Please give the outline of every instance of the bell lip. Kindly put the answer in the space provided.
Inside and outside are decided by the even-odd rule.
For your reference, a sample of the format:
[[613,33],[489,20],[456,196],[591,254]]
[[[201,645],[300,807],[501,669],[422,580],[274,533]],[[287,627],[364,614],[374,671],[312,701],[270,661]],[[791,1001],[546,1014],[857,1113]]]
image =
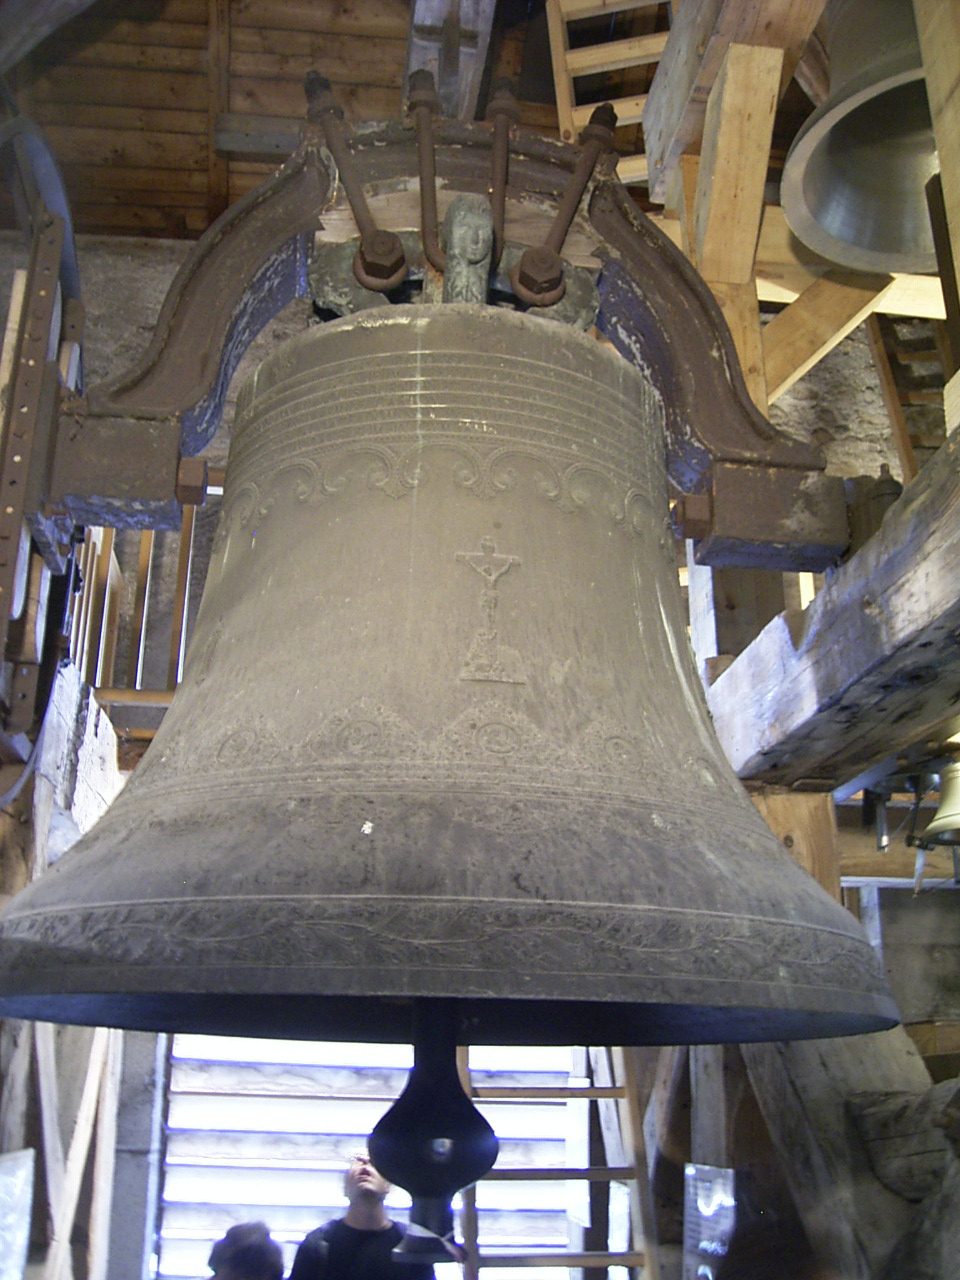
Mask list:
[[818,256],[853,270],[883,273],[933,274],[937,271],[936,254],[931,241],[929,250],[894,253],[873,250],[836,237],[826,230],[815,217],[805,195],[804,180],[810,160],[835,125],[865,103],[893,89],[924,80],[922,68],[906,52],[890,59],[881,78],[877,80],[877,68],[869,68],[846,83],[837,97],[832,97],[811,114],[793,141],[784,163],[781,182],[780,204],[789,228],[801,243]]
[[833,1008],[772,1008],[644,1002],[631,1004],[580,1000],[430,996],[327,996],[269,992],[245,993],[163,991],[141,992],[83,991],[65,994],[61,986],[56,994],[39,990],[0,995],[0,1016],[154,1032],[257,1036],[296,1040],[340,1040],[390,1043],[411,1041],[414,1005],[436,1001],[454,1006],[460,1044],[574,1044],[668,1045],[702,1043],[741,1043],[830,1038],[888,1030],[901,1022],[894,1000],[883,993],[842,993],[847,1003]]

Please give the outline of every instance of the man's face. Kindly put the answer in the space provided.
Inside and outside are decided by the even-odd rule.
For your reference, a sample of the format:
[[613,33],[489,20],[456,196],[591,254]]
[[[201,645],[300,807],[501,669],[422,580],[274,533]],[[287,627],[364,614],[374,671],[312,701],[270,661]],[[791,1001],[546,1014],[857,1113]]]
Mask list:
[[390,1184],[379,1174],[365,1153],[357,1153],[352,1157],[346,1173],[344,1187],[347,1198],[352,1203],[355,1199],[370,1197],[383,1200],[390,1188]]

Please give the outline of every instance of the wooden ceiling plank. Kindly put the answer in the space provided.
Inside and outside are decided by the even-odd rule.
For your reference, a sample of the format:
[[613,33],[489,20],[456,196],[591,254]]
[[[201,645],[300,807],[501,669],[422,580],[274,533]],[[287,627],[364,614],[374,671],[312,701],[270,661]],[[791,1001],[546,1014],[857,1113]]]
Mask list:
[[[99,191],[106,195],[112,192],[124,193],[135,192],[164,192],[171,189],[171,176],[169,171],[146,167],[107,165],[97,165],[86,162],[62,162],[61,167],[66,183],[71,190]],[[182,172],[176,177],[176,189],[203,194],[206,190],[206,179],[204,173],[190,170]]]
[[577,21],[587,18],[614,14],[622,11],[645,8],[656,9],[659,0],[559,0],[566,22]]
[[100,15],[99,9],[93,14],[84,14],[72,22],[69,32],[62,32],[64,43],[68,39],[73,42],[91,43],[103,40],[114,43],[182,48],[206,49],[207,29],[206,24],[157,20],[106,19]]
[[[233,113],[246,113],[291,118],[303,121],[306,105],[302,83],[295,81],[277,81],[259,78],[237,77],[231,79],[229,111]],[[393,119],[399,114],[401,103],[401,92],[399,87],[357,84],[334,84],[335,95],[348,121]]]
[[111,106],[100,104],[37,102],[32,111],[33,118],[41,125],[86,126],[103,129],[140,130],[178,134],[202,134],[206,128],[206,116],[204,112],[172,109]]
[[70,68],[48,68],[32,82],[34,98],[44,98],[61,102],[98,103],[121,106],[164,107],[206,111],[206,76],[201,74],[133,69],[74,67]]
[[784,49],[781,94],[824,7],[824,0],[703,0],[681,5],[651,86],[644,128],[646,151],[650,161],[652,199],[663,200],[667,176],[683,152],[698,149],[702,131],[707,97],[719,70],[728,45],[732,43],[752,44]]
[[48,126],[46,131],[56,155],[65,162],[78,162],[88,164],[122,165],[126,163],[138,167],[153,167],[163,170],[206,170],[205,141],[202,136],[179,134],[150,133],[136,130],[106,130],[86,127]]
[[398,88],[402,83],[406,52],[405,43],[398,41],[380,41],[356,39],[342,42],[340,48],[321,50],[313,55],[231,52],[231,73],[238,78],[286,79],[295,80],[301,87],[307,73],[314,69],[334,83],[359,83]]
[[877,308],[877,304],[893,282],[893,277],[836,271],[827,274],[808,287],[798,298],[775,317],[763,330],[764,359],[770,400],[776,400]]
[[960,438],[953,436],[928,461],[904,497],[889,509],[879,532],[828,577],[807,610],[777,616],[707,690],[707,699],[723,749],[741,777],[788,785],[809,778],[834,787],[937,730],[945,715],[943,690],[960,688],[960,657],[955,638],[960,625],[960,603],[955,586],[960,579]]
[[232,16],[233,24],[237,29],[244,27],[343,34],[373,37],[389,37],[406,40],[409,33],[410,9],[406,0],[366,0],[361,4],[346,4],[339,0],[236,0]]
[[699,270],[710,282],[743,283],[753,281],[753,266],[763,207],[763,195],[783,58],[782,49],[731,43],[710,94],[704,118],[704,142],[699,165],[694,212],[696,259]]
[[47,42],[36,56],[38,65],[62,67],[87,66],[151,70],[205,72],[207,64],[206,51],[192,46],[97,41],[87,44],[64,40]]
[[218,150],[216,142],[217,121],[228,105],[231,67],[231,27],[230,0],[209,0],[208,10],[207,81],[207,123],[208,217],[212,223],[226,208],[229,202],[229,158]]

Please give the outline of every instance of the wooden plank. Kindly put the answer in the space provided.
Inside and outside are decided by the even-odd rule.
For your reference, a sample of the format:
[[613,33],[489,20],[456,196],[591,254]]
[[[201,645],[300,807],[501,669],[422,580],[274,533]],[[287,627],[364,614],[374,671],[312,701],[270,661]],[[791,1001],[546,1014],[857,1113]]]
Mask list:
[[105,205],[77,203],[73,209],[73,220],[76,231],[102,234],[119,233],[131,233],[175,239],[198,236],[204,232],[209,224],[205,208],[177,207],[169,204],[161,208],[145,208],[126,205]]
[[660,0],[560,0],[560,6],[565,20],[569,22],[592,17],[610,15],[629,10],[656,9]]
[[103,130],[87,126],[81,127],[50,125],[46,131],[55,152],[67,162],[102,163],[113,166],[129,163],[133,167],[153,167],[170,170],[203,170],[206,166],[205,139],[200,135],[172,134],[131,130]]
[[574,142],[575,128],[573,122],[573,111],[576,104],[572,81],[568,71],[566,62],[569,52],[569,44],[565,17],[560,0],[546,0],[546,11],[551,59],[552,63],[560,134],[562,141]]
[[65,1158],[62,1144],[59,1090],[55,1044],[56,1029],[51,1023],[37,1022],[34,1029],[34,1045],[36,1057],[39,1101],[47,1200],[51,1214],[55,1219],[59,1212],[64,1198]]
[[[292,117],[303,120],[306,106],[302,83],[292,80],[275,81],[268,78],[232,77],[230,85],[229,111]],[[354,84],[349,85],[337,84],[334,89],[336,99],[348,120],[375,120],[388,119],[398,115],[401,105],[400,87],[392,88],[376,85]]]
[[[617,115],[617,127],[625,127],[641,123],[646,101],[646,94],[642,94],[629,97],[609,99]],[[587,125],[597,104],[591,104],[586,106],[574,107],[572,114],[572,120],[575,131],[579,132]],[[643,160],[646,168],[646,156]]]
[[710,280],[710,285],[731,331],[747,389],[755,404],[766,414],[768,406],[768,400],[761,325],[755,284],[751,279],[744,283],[731,283]]
[[618,160],[617,167],[617,174],[619,181],[625,185],[643,184],[648,181],[648,164],[646,155],[634,155],[632,156],[625,156]]
[[923,1057],[960,1054],[960,1022],[937,1022],[906,1024],[905,1030]]
[[231,74],[237,77],[268,79],[292,79],[302,84],[307,73],[313,69],[325,76],[334,84],[361,84],[400,87],[403,83],[406,47],[401,40],[326,37],[316,48],[301,53],[246,51],[234,47],[230,57]]
[[935,453],[905,494],[887,513],[880,530],[857,553],[828,576],[806,611],[776,617],[706,693],[714,724],[725,751],[740,776],[786,785],[812,778],[830,788],[927,735],[935,735],[960,690],[960,659],[955,638],[960,628],[960,606],[955,585],[960,579],[960,438],[953,436]]
[[936,0],[912,0],[922,56],[926,86],[939,161],[944,204],[950,239],[955,278],[960,280],[960,59],[957,54],[960,44],[960,6]]
[[708,281],[741,283],[753,281],[753,265],[762,212],[764,187],[783,59],[782,49],[730,44],[709,97],[704,120],[704,144],[701,153],[694,210],[696,257],[699,269]]
[[48,68],[33,81],[32,88],[35,98],[55,101],[130,106],[199,110],[206,110],[206,76],[189,72],[85,67],[61,68]]
[[206,127],[206,115],[201,111],[119,106],[106,106],[101,104],[50,102],[37,102],[33,117],[44,126],[88,127],[103,130],[134,131],[161,133],[202,134]]
[[[174,180],[168,171],[147,167],[102,165],[74,162],[61,162],[61,168],[66,184],[71,191],[81,192],[88,198],[95,192],[105,199],[108,193],[184,191],[206,195],[206,174],[200,171],[190,170],[182,172]],[[204,120],[203,113],[196,113],[196,119]]]
[[98,41],[90,44],[80,44],[73,38],[49,42],[43,46],[43,57],[37,57],[37,67],[88,67],[118,69],[136,69],[150,71],[178,71],[204,73],[207,65],[205,51],[191,46],[139,44],[128,42]]
[[644,1251],[631,1251],[627,1252],[588,1252],[582,1253],[568,1252],[526,1253],[484,1253],[477,1259],[481,1269],[539,1267],[605,1269],[612,1266],[631,1267],[646,1267],[645,1275],[654,1278]]
[[751,799],[773,833],[796,862],[839,902],[841,898],[840,867],[835,813],[832,798],[828,793],[795,793],[769,788],[751,793]]
[[636,36],[568,50],[565,61],[568,72],[575,77],[602,73],[625,68],[647,65],[658,61],[662,55],[668,35],[666,31]]
[[404,0],[365,0],[361,3],[341,0],[238,0],[234,9],[233,20],[235,28],[248,27],[374,37],[387,37],[406,40],[409,33],[409,8]]
[[872,312],[892,283],[892,277],[835,271],[819,279],[769,323],[763,331],[764,361],[769,398],[773,402],[797,381]]
[[656,1216],[648,1173],[648,1162],[643,1125],[643,1118],[654,1086],[659,1058],[659,1050],[617,1047],[611,1050],[614,1080],[624,1088],[624,1096],[618,1104],[621,1131],[625,1153],[634,1170],[634,1177],[629,1186],[633,1245],[644,1244],[647,1257],[645,1275],[651,1280],[661,1280],[660,1254],[657,1245]]
[[[90,44],[102,39],[112,44],[122,43],[146,46],[205,49],[207,42],[207,28],[205,23],[177,22],[164,19],[127,19],[109,14],[100,3],[95,14],[84,14],[72,21],[70,31],[71,40],[75,43]],[[169,5],[165,5],[165,12],[169,10]]]
[[43,1270],[43,1280],[64,1280],[70,1273],[70,1238],[93,1132],[110,1034],[106,1028],[95,1028],[82,1093],[68,1151],[62,1198],[58,1210],[54,1215],[51,1240]]
[[890,423],[892,437],[900,464],[902,477],[905,482],[912,480],[918,472],[918,466],[904,412],[876,315],[869,315],[864,324],[872,360],[876,371],[881,392]]
[[[784,303],[792,302],[814,281],[834,269],[834,265],[810,252],[791,235],[779,206],[766,205],[764,209],[755,263],[757,293],[760,301]],[[876,307],[879,313],[943,320],[945,313],[942,290],[938,277],[900,274],[893,276],[893,282]],[[655,214],[648,215],[675,244],[682,245],[682,234],[679,219]],[[698,156],[683,156],[680,164],[698,161]]]
[[684,3],[678,11],[651,87],[644,133],[647,153],[651,161],[652,198],[663,200],[667,176],[684,152],[697,149],[702,132],[707,98],[729,44],[736,43],[784,49],[781,94],[792,76],[803,49],[823,9],[825,0],[703,0],[699,3]]
[[737,1045],[692,1045],[689,1052],[691,1096],[691,1160],[695,1163],[731,1169],[736,1162],[734,1148],[734,1130],[737,1113],[747,1089],[746,1073],[742,1058]]
[[108,1039],[99,1100],[94,1153],[89,1231],[87,1280],[106,1280],[109,1258],[108,1254],[117,1148],[117,1126],[123,1053],[123,1033],[115,1028],[107,1032]]
[[208,186],[208,218],[212,223],[226,208],[229,201],[229,159],[217,149],[216,134],[218,117],[228,108],[231,62],[230,0],[209,0],[208,14],[207,79],[208,96],[206,129]]

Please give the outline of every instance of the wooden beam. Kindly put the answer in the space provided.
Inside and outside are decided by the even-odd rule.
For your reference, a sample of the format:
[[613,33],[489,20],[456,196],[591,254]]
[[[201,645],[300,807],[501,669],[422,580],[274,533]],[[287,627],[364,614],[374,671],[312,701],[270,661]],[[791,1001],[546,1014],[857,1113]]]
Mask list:
[[822,588],[806,610],[778,615],[706,692],[720,741],[739,776],[790,786],[809,778],[823,787],[833,787],[936,730],[960,696],[960,652],[956,643],[960,620],[960,441],[955,434],[931,458],[902,498],[887,513],[881,529],[851,559],[827,577]]
[[216,133],[219,116],[228,110],[229,102],[230,56],[230,0],[208,0],[208,33],[207,56],[208,97],[207,108],[207,162],[208,176],[207,209],[208,218],[212,222],[225,210],[229,202],[229,160],[217,147]]
[[871,1171],[863,1145],[851,1131],[847,1111],[847,1098],[862,1090],[924,1092],[929,1086],[929,1076],[902,1027],[875,1035],[788,1043],[745,1045],[741,1048],[751,1083],[807,1235],[821,1265],[848,1280],[872,1280],[881,1273],[883,1262],[916,1213],[916,1207],[882,1186]]
[[945,211],[950,238],[955,278],[960,279],[960,54],[960,6],[938,0],[915,0],[913,4],[922,56],[928,98],[939,161]]
[[[764,209],[755,261],[755,281],[759,301],[786,304],[792,302],[812,283],[836,267],[809,251],[793,237],[778,206],[766,205]],[[943,293],[938,276],[898,274],[889,289],[878,301],[876,309],[880,313],[942,320],[945,316]],[[680,221],[672,215],[648,214],[663,233],[686,252]],[[699,157],[684,155],[679,165],[698,163]]]
[[824,793],[792,793],[770,788],[766,788],[751,795],[754,804],[775,835],[795,861],[838,901],[842,898],[836,820],[831,795]]
[[878,301],[892,284],[892,277],[835,271],[815,282],[766,326],[763,333],[764,360],[769,398],[773,402],[816,364],[875,309]]
[[792,75],[808,38],[823,10],[825,0],[701,0],[680,6],[651,87],[644,127],[645,145],[650,162],[652,199],[663,200],[667,177],[684,152],[699,149],[708,95],[717,75],[729,44],[736,43],[784,49],[781,94]]
[[695,262],[708,282],[752,283],[774,117],[783,61],[782,49],[730,44],[708,99],[704,122],[704,135],[695,196]]
[[899,461],[904,482],[909,482],[917,476],[918,466],[905,416],[878,321],[872,313],[865,321],[865,330],[872,360],[876,371],[885,407],[890,421],[891,433]]

